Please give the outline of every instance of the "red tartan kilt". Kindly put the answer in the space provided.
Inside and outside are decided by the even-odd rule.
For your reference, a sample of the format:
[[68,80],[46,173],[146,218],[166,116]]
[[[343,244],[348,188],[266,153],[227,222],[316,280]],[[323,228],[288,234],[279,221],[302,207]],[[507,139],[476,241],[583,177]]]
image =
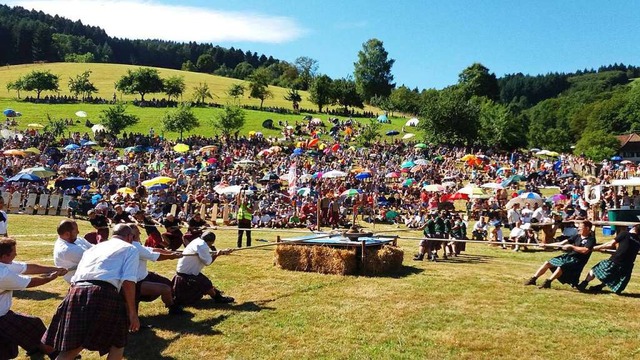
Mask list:
[[11,359],[18,356],[18,345],[28,352],[37,350],[42,336],[47,329],[40,318],[15,313],[11,311],[0,317],[0,359]]
[[164,248],[162,245],[162,238],[160,233],[159,232],[155,232],[150,234],[149,234],[146,240],[144,245],[147,247],[158,248]]
[[72,285],[63,302],[59,305],[48,329],[41,339],[43,343],[51,346],[60,351],[66,351],[82,347],[91,351],[99,351],[101,355],[107,354],[112,346],[122,349],[127,343],[127,337],[129,325],[124,299],[121,294],[116,291],[115,287],[107,285]]
[[175,303],[181,305],[189,305],[195,303],[201,299],[207,292],[213,288],[213,285],[207,277],[201,273],[197,275],[190,275],[177,273],[172,280],[173,285],[174,299]]
[[151,302],[158,298],[158,296],[142,296],[140,295],[142,283],[144,282],[148,282],[164,284],[172,288],[173,286],[172,281],[165,277],[153,272],[149,272],[147,276],[143,280],[136,282],[136,302]]
[[179,230],[175,230],[177,231],[166,232],[161,235],[166,238],[168,240],[169,244],[169,248],[173,251],[177,250],[181,246],[183,245],[183,235],[181,231]]

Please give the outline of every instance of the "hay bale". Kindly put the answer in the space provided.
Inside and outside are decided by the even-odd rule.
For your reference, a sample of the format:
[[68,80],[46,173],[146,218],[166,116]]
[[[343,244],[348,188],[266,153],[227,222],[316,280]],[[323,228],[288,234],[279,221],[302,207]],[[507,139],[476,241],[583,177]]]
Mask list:
[[311,270],[317,272],[327,274],[334,274],[347,275],[356,273],[358,268],[355,250],[332,248],[324,246],[313,246],[311,252]]
[[291,245],[284,244],[276,246],[275,253],[275,264],[281,268],[286,270],[301,271],[310,271],[311,267],[311,250],[309,246]]
[[397,271],[401,268],[404,256],[404,252],[400,248],[388,245],[384,245],[381,249],[367,249],[366,252],[364,262],[362,266],[363,273],[369,275],[375,275],[384,274]]

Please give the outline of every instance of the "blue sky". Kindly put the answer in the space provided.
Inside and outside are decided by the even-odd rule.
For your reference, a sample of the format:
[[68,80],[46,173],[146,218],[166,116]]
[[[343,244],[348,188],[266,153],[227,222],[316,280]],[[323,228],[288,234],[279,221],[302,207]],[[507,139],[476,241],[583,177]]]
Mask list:
[[394,1],[362,0],[342,1],[284,0],[280,1],[252,0],[243,1],[195,0],[178,1],[140,0],[12,0],[9,4],[38,9],[102,27],[112,36],[135,38],[161,38],[169,40],[207,42],[254,51],[292,62],[299,56],[308,56],[319,61],[319,72],[335,78],[345,77],[353,73],[353,65],[364,42],[371,38],[381,39],[390,57],[396,60],[392,70],[397,84],[421,88],[441,88],[456,83],[458,75],[464,68],[475,62],[482,63],[498,76],[516,72],[536,74],[558,71],[567,72],[617,63],[640,65],[640,1],[548,0],[524,1],[400,0]]

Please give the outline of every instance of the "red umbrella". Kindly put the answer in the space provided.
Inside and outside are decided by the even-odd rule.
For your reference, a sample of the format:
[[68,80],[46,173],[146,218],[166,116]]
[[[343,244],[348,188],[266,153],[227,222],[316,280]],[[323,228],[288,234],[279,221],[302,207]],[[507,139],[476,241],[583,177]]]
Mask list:
[[334,152],[339,150],[340,148],[340,144],[337,143],[331,146],[331,150],[334,151]]
[[469,195],[462,193],[456,192],[448,197],[448,200],[469,200]]
[[213,158],[208,158],[206,162],[210,164],[213,164],[217,162],[217,159]]

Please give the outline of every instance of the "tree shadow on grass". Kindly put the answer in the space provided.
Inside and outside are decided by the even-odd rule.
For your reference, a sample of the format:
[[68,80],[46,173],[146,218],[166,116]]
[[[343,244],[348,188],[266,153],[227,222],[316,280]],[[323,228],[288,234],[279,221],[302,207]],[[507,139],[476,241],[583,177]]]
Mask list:
[[58,293],[56,293],[40,290],[27,290],[25,291],[14,291],[12,295],[16,298],[26,300],[41,300],[60,299],[64,298]]
[[[221,335],[220,331],[213,328],[226,319],[229,315],[221,315],[213,318],[209,318],[195,322],[191,320],[195,315],[187,310],[186,315],[176,316],[169,316],[165,314],[160,314],[141,318],[141,323],[152,325],[154,328],[142,330],[135,334],[129,336],[129,343],[125,349],[125,354],[127,359],[154,359],[173,360],[178,358],[171,356],[166,356],[161,353],[173,342],[184,335],[208,336]],[[167,330],[175,334],[168,338],[162,338],[157,335],[155,329]]]

